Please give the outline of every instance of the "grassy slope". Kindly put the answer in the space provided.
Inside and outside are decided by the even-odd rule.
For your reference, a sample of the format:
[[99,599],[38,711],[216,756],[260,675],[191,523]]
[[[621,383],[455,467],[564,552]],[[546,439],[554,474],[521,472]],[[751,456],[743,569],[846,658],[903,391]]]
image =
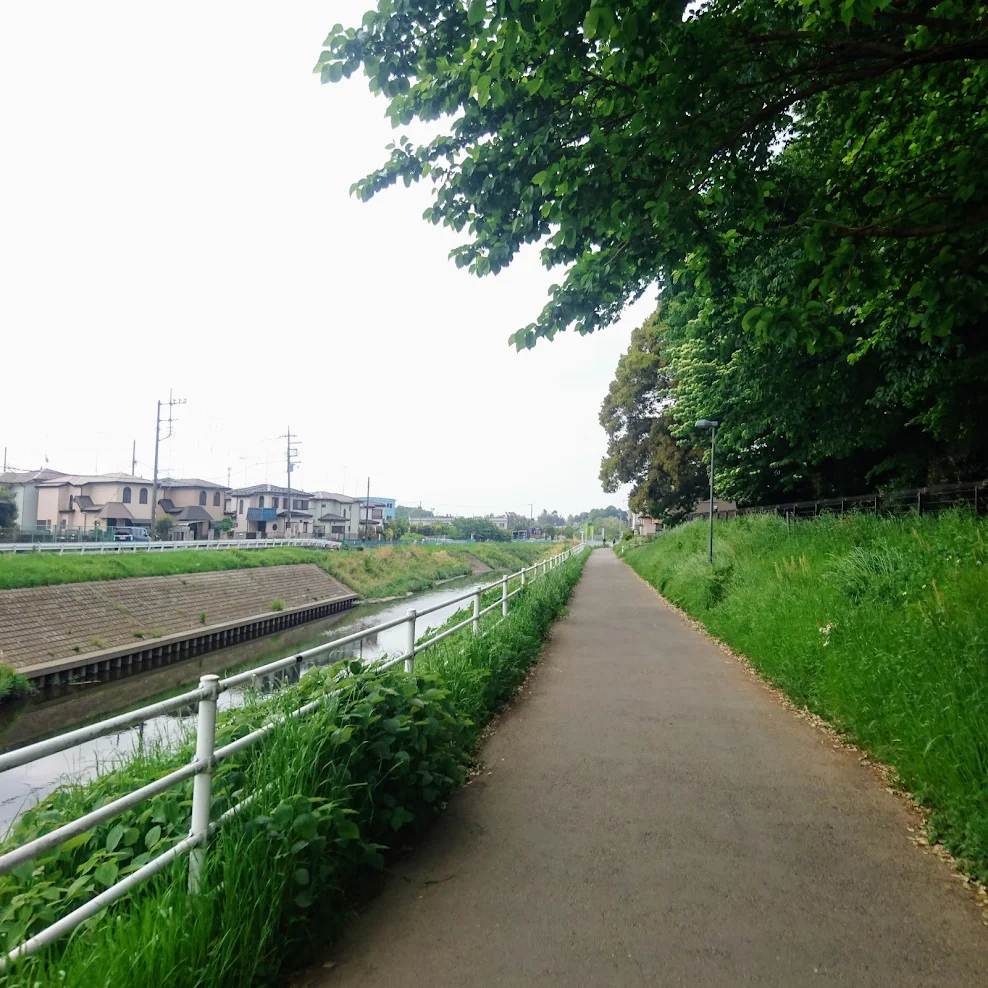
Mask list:
[[[259,792],[257,803],[221,830],[209,849],[203,896],[187,895],[184,860],[94,922],[0,979],[1,986],[100,988],[109,985],[225,986],[231,988],[282,983],[282,965],[301,963],[310,936],[324,943],[369,883],[370,869],[383,866],[381,851],[421,829],[463,777],[481,726],[514,692],[537,657],[549,628],[562,611],[586,560],[584,555],[538,579],[516,598],[506,621],[496,612],[484,618],[488,634],[476,639],[467,629],[422,654],[412,678],[396,669],[378,676],[371,670],[353,676],[351,692],[306,718],[291,721],[271,733],[268,740],[221,764],[214,777],[214,817],[243,791]],[[54,918],[80,903],[155,852],[160,853],[188,833],[190,784],[185,784],[0,879],[0,947],[7,949]],[[190,759],[191,741],[182,751],[145,753],[86,785],[62,788],[21,818],[15,834],[18,843]],[[254,705],[221,714],[217,743],[228,741],[267,719],[282,704],[287,710],[335,686],[331,670],[311,670],[297,685]]]
[[675,529],[643,548],[627,550],[625,558],[639,574],[733,648],[749,657],[760,671],[795,700],[827,719],[898,771],[901,781],[933,810],[932,828],[983,879],[988,878],[988,591],[988,524],[969,515],[948,514],[935,517],[875,518],[867,515],[794,523],[790,534],[780,518],[749,516],[716,527],[714,568],[707,564],[707,526],[702,521]]
[[158,554],[143,552],[84,556],[43,554],[0,555],[0,589],[116,579],[131,577],[190,573],[314,562],[365,597],[387,596],[425,588],[437,580],[470,573],[471,567],[465,555],[472,553],[492,566],[520,566],[522,562],[529,564],[549,551],[558,551],[559,547],[513,543],[479,543],[475,545],[383,547],[371,550],[317,550],[288,547],[257,550],[180,551]]

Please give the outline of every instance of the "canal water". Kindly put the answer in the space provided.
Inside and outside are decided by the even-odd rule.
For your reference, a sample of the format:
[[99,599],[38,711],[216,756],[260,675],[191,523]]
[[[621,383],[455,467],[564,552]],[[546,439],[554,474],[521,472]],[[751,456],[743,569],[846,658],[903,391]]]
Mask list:
[[[438,627],[467,602],[445,603],[476,587],[491,583],[494,573],[456,579],[434,589],[386,603],[362,605],[331,617],[288,629],[281,633],[154,669],[119,675],[104,682],[57,687],[3,708],[0,714],[0,751],[6,751],[194,689],[202,674],[230,675],[400,617],[412,606],[419,610],[439,604],[446,604],[416,622],[416,637]],[[0,835],[6,832],[16,817],[64,782],[84,781],[139,746],[175,743],[189,727],[194,707],[151,719],[113,735],[90,741],[0,774]],[[345,657],[361,657],[369,662],[405,651],[407,626],[399,625],[272,675],[258,678],[253,688],[269,693],[298,678],[301,672],[315,664],[326,665]],[[221,710],[244,703],[244,689],[238,687],[220,694],[218,705]]]

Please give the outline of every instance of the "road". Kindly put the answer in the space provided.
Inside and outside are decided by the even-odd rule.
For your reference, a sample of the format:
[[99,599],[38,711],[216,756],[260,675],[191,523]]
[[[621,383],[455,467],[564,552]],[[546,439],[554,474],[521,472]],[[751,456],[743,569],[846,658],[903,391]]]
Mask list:
[[988,931],[971,896],[938,859],[909,843],[914,817],[850,751],[835,746],[822,732],[787,710],[734,660],[692,629],[622,562],[607,550],[594,553],[533,679],[483,750],[485,772],[454,797],[425,842],[397,862],[385,888],[325,959],[293,983],[321,988],[425,984],[435,988],[494,986],[927,986],[988,986]]

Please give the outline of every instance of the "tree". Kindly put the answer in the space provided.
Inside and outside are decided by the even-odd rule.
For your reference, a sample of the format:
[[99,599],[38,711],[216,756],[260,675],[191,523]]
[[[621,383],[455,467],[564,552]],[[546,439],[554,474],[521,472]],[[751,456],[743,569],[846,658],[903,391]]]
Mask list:
[[[747,0],[712,0],[692,8],[685,0],[612,0],[606,6],[582,0],[381,0],[357,28],[333,27],[316,67],[325,83],[364,68],[371,90],[386,97],[392,123],[449,121],[432,141],[418,146],[403,135],[382,167],[353,186],[362,200],[399,181],[432,180],[436,194],[425,218],[469,235],[451,256],[479,276],[500,271],[526,243],[541,243],[544,264],[569,268],[538,319],[511,337],[519,349],[571,326],[583,334],[606,325],[656,280],[663,288],[683,277],[718,282],[730,275],[738,241],[752,242],[765,251],[784,241],[797,258],[790,280],[731,297],[737,313],[756,334],[818,347],[850,335],[860,353],[906,329],[928,344],[985,311],[983,231],[988,219],[988,188],[982,180],[988,145],[982,110],[988,102],[984,0]],[[812,181],[796,181],[781,149],[796,148],[814,162]]]
[[11,528],[16,524],[18,513],[18,508],[12,491],[7,487],[0,486],[0,529],[5,528]]
[[674,382],[665,353],[664,325],[658,311],[633,333],[629,349],[619,360],[615,376],[601,409],[600,422],[608,437],[607,451],[601,463],[600,478],[605,492],[614,492],[623,483],[633,483],[629,504],[633,510],[673,524],[691,511],[702,496],[707,482],[701,454],[689,444],[674,437],[671,413],[674,400]]
[[554,541],[558,533],[557,527],[553,525],[548,525],[543,528],[543,532],[545,537],[550,540]]
[[166,540],[175,524],[174,519],[166,514],[156,520],[155,525],[155,533],[160,540]]
[[212,526],[215,532],[225,534],[232,532],[235,526],[232,518],[225,517],[221,519],[213,522]]
[[978,427],[988,408],[988,260],[986,251],[988,131],[983,118],[988,99],[988,7],[983,0],[710,0],[698,6],[681,0],[381,0],[359,28],[333,28],[317,67],[326,82],[364,69],[372,90],[385,96],[394,125],[434,121],[438,136],[422,145],[400,136],[383,166],[353,186],[364,200],[397,182],[431,181],[435,195],[425,218],[464,234],[452,258],[479,276],[500,271],[528,244],[539,244],[545,266],[567,269],[539,317],[510,337],[520,349],[571,327],[584,334],[612,323],[625,305],[657,284],[664,309],[665,351],[676,394],[651,445],[680,450],[698,416],[722,420],[727,492],[744,497],[847,491],[870,485],[955,479],[988,469],[988,433]]

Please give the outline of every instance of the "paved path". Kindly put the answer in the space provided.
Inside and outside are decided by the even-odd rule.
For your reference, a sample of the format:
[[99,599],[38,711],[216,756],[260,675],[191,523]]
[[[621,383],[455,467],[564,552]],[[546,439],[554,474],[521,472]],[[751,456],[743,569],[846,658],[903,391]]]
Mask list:
[[975,904],[942,863],[908,843],[911,816],[856,759],[782,707],[732,659],[694,632],[611,552],[595,552],[527,694],[504,719],[483,753],[489,771],[459,793],[423,845],[397,864],[395,875],[324,966],[313,968],[300,983],[329,988],[561,986],[965,986],[988,985],[988,935]]

